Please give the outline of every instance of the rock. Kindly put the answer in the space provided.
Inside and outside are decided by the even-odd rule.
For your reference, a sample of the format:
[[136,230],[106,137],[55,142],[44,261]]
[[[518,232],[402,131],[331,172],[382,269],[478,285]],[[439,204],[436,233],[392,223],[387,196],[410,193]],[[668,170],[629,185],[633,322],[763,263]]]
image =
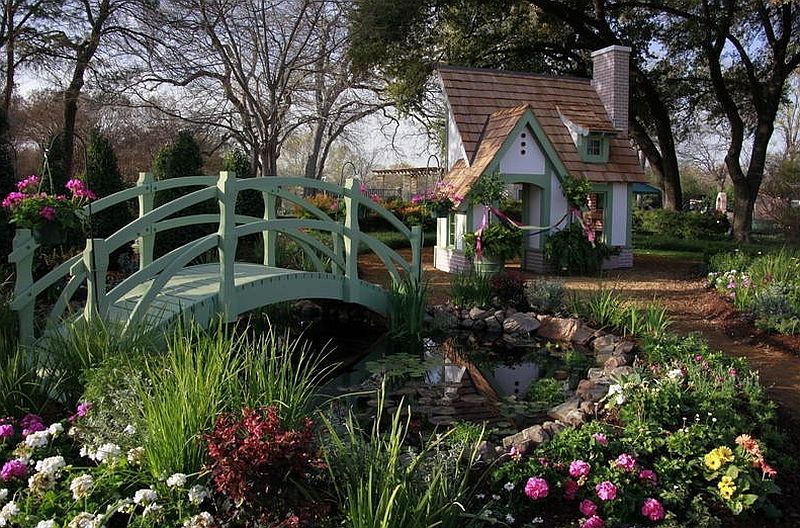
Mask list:
[[605,334],[596,338],[592,343],[592,347],[595,352],[598,352],[602,350],[607,350],[610,346],[610,351],[609,353],[613,352],[614,348],[616,344],[619,340],[619,338],[613,335],[609,334]]
[[582,413],[588,416],[593,416],[595,411],[595,404],[589,401],[585,401],[580,404],[579,409]]
[[452,417],[448,416],[437,416],[427,419],[431,424],[437,426],[444,426],[451,425],[456,422]]
[[626,355],[630,354],[633,350],[635,346],[635,342],[626,340],[620,342],[615,345],[615,354]]
[[575,319],[544,316],[540,319],[541,324],[537,332],[540,337],[555,341],[571,341],[579,325],[579,321]]
[[574,411],[578,411],[578,406],[580,403],[580,397],[576,395],[564,402],[550,409],[547,414],[555,420],[559,420],[566,423],[570,423],[567,418],[570,412]]
[[598,401],[606,395],[608,391],[609,383],[598,380],[583,379],[578,385],[575,393],[585,402],[594,402]]
[[586,416],[583,412],[578,409],[573,410],[568,412],[563,422],[572,426],[576,427],[586,422]]
[[621,366],[611,369],[612,370],[607,370],[609,377],[617,378],[627,376],[629,376],[635,372],[632,366]]
[[504,321],[504,320],[506,316],[504,311],[502,310],[496,310],[494,313],[494,317],[500,322]]
[[475,322],[471,319],[467,318],[461,321],[460,326],[464,328],[469,329],[473,327]]
[[459,327],[459,319],[452,313],[445,310],[435,310],[433,313],[433,324],[434,328],[442,330],[453,330]]
[[550,437],[549,433],[540,425],[535,425],[522,431],[524,437],[532,442],[537,445],[549,441]]
[[492,317],[487,319],[484,321],[486,326],[486,331],[490,333],[500,333],[503,328],[500,322],[496,318]]
[[604,369],[612,369],[623,366],[627,365],[627,361],[625,357],[621,355],[613,355],[604,362]]
[[594,367],[589,369],[587,375],[588,379],[593,380],[602,379],[605,375],[605,371],[601,368]]
[[535,318],[537,317],[524,313],[515,313],[503,321],[503,328],[504,332],[514,334],[528,334],[538,329],[541,323]]
[[473,307],[468,313],[468,317],[473,320],[480,320],[485,318],[487,314],[487,311],[477,307]]
[[581,321],[579,321],[576,328],[571,337],[571,341],[576,344],[583,346],[586,346],[589,342],[595,336],[596,330],[590,327]]
[[481,461],[486,463],[490,463],[497,459],[499,455],[505,451],[501,450],[499,454],[496,446],[487,440],[483,440],[477,447],[476,451],[477,459]]
[[551,439],[567,427],[559,422],[547,421],[542,424],[543,429],[549,433]]
[[556,380],[561,381],[568,379],[569,375],[568,371],[564,370],[556,370],[553,375],[553,376]]
[[315,320],[321,318],[323,314],[323,310],[321,306],[309,300],[301,300],[294,304],[293,308],[302,320]]
[[486,323],[485,321],[481,319],[477,319],[476,321],[475,319],[473,326],[473,330],[483,331],[486,327]]
[[614,356],[614,349],[613,345],[608,345],[595,350],[595,363],[599,366],[603,366],[607,360]]

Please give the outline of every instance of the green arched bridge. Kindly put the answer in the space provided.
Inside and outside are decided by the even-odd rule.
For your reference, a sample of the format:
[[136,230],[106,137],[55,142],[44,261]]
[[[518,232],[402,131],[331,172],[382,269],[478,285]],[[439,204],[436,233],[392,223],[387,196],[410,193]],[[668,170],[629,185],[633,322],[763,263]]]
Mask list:
[[[404,275],[419,280],[421,275],[422,228],[408,228],[386,209],[363,194],[357,180],[348,179],[343,187],[304,178],[272,177],[237,179],[233,173],[223,172],[217,176],[201,176],[155,181],[149,173],[141,174],[136,186],[96,201],[82,210],[85,216],[125,205],[130,200],[138,201],[139,215],[135,220],[106,238],[88,238],[85,249],[34,281],[33,274],[34,258],[39,245],[31,229],[17,229],[9,261],[16,266],[16,283],[11,308],[18,312],[22,342],[32,342],[37,336],[36,314],[46,313],[44,327],[57,327],[67,319],[101,317],[128,326],[141,324],[157,326],[187,316],[204,325],[219,313],[229,322],[245,312],[274,303],[293,299],[322,298],[360,304],[387,316],[390,295],[385,288],[359,278],[357,263],[359,247],[365,247],[380,257],[393,281],[401,281]],[[409,240],[413,252],[409,262],[379,240],[360,230],[359,218],[367,209],[375,212]],[[174,248],[154,260],[154,250],[157,233],[208,224],[219,226],[216,231]],[[132,244],[139,256],[139,269],[110,287],[108,270],[110,254]],[[314,271],[277,267],[278,236],[288,237],[304,250]],[[344,221],[336,220],[292,190],[310,189],[337,197],[344,208]],[[237,198],[243,191],[256,191],[263,198],[264,218],[236,214]],[[236,257],[240,238],[251,236],[263,239],[263,259],[258,262],[238,261]],[[307,212],[302,218],[278,216],[279,199]],[[211,200],[218,202],[218,213],[192,214],[186,209]],[[156,208],[158,192],[183,188],[187,192]],[[76,294],[85,287],[86,296]]]

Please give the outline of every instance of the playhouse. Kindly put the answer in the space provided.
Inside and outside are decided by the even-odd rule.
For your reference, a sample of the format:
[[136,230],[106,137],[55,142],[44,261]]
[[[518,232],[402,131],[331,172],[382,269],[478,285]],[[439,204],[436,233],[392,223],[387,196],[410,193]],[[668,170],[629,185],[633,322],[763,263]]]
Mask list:
[[[466,196],[474,183],[485,174],[499,173],[508,185],[516,189],[522,202],[522,223],[549,227],[546,231],[523,238],[522,268],[533,271],[545,271],[547,267],[543,255],[544,241],[548,234],[566,227],[570,213],[560,182],[569,175],[587,178],[593,184],[587,211],[583,211],[583,221],[603,242],[619,250],[603,264],[607,269],[633,266],[631,243],[631,218],[634,184],[646,181],[639,159],[628,138],[629,72],[630,48],[611,46],[593,53],[593,79],[444,66],[438,68],[446,109],[447,172],[443,180],[451,185],[457,195]],[[454,272],[470,269],[472,261],[463,254],[465,232],[478,230],[486,222],[486,208],[464,200],[448,217],[437,219],[437,242],[434,253],[434,266],[440,270]]]

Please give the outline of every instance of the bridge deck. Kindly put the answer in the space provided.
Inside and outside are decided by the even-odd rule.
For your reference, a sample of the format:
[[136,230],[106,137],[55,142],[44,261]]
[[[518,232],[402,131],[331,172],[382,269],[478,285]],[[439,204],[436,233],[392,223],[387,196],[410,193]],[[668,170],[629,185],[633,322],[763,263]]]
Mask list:
[[[218,263],[187,267],[175,274],[159,292],[148,309],[145,319],[146,323],[156,323],[161,320],[171,320],[182,312],[204,306],[211,310],[215,309],[218,297],[220,272]],[[237,289],[243,289],[252,284],[279,277],[306,273],[295,270],[271,267],[249,263],[236,263],[234,269],[234,282]],[[126,321],[140,299],[147,292],[152,280],[135,287],[109,308],[109,318],[118,321]]]

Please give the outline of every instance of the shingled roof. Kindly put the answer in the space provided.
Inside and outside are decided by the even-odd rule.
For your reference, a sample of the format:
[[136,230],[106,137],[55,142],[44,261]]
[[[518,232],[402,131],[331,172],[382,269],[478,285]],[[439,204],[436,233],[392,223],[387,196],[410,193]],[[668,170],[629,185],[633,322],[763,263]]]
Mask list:
[[494,70],[441,66],[438,71],[451,110],[467,156],[467,163],[453,167],[447,177],[455,186],[469,188],[492,161],[485,158],[491,154],[492,159],[506,137],[512,130],[526,108],[530,108],[561,161],[570,173],[583,176],[593,182],[644,182],[646,179],[636,154],[625,137],[609,136],[609,162],[604,164],[587,163],[582,160],[569,131],[562,120],[562,115],[580,127],[599,132],[613,132],[613,127],[604,106],[588,79],[569,77],[558,77]]

